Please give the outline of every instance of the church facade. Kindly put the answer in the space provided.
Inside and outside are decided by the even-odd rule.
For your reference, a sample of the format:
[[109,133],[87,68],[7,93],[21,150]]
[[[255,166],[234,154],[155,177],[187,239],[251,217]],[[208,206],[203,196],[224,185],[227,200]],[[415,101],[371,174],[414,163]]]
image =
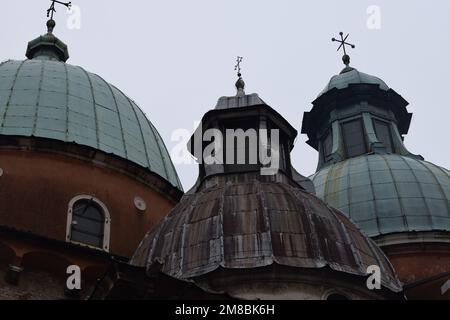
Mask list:
[[[290,158],[297,132],[289,122],[256,94],[247,94],[241,73],[236,84],[237,95],[219,98],[216,107],[206,113],[187,147],[196,159],[201,159],[211,145],[202,139],[204,131],[216,133],[212,156],[216,161],[200,161],[198,180],[188,192],[184,192],[165,145],[155,127],[132,99],[97,75],[67,63],[69,55],[67,46],[54,35],[55,21],[47,21],[47,33],[29,42],[25,59],[0,62],[0,299],[286,299],[320,300],[347,299],[450,299],[450,292],[445,285],[450,278],[450,172],[410,153],[403,144],[403,137],[408,131],[412,115],[405,110],[408,103],[382,80],[350,67],[350,57],[344,56],[345,69],[331,80],[304,116],[302,132],[310,137],[308,143],[319,152],[318,170],[310,178],[300,175],[292,165]],[[227,136],[228,131],[263,132],[255,137],[255,148],[248,135],[239,145],[236,136]],[[368,279],[374,267],[380,272],[379,282],[370,287]],[[275,157],[277,161],[276,171],[266,159]],[[71,276],[79,274],[81,283],[70,282]],[[268,157],[251,157],[255,151]]]

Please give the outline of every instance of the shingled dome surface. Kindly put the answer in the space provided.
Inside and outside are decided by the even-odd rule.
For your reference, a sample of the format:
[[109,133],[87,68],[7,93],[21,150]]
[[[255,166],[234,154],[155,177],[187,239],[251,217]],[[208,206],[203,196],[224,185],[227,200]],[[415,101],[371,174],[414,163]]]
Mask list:
[[157,131],[138,106],[119,90],[98,76],[79,67],[56,61],[35,59],[22,61],[6,61],[0,64],[0,135],[8,135],[46,138],[85,145],[128,160],[152,171],[182,190],[182,187],[165,146]]
[[355,84],[372,84],[379,85],[379,88],[383,90],[388,91],[389,89],[388,85],[384,81],[377,77],[358,71],[357,69],[351,68],[351,71],[341,73],[332,77],[326,87],[322,91],[319,95],[320,96],[333,89],[334,88],[338,89],[342,89],[346,88],[350,85]]
[[317,195],[330,205],[342,211],[370,237],[401,232],[438,231],[450,231],[450,172],[445,169],[428,162],[394,154],[387,155],[373,154],[349,159],[324,168],[311,177],[314,183]]
[[382,268],[382,284],[396,293],[402,290],[392,267],[383,253],[372,240],[366,237],[341,213],[327,206],[323,201],[300,189],[284,183],[264,182],[259,181],[227,183],[224,177],[219,177],[220,182],[209,187],[205,187],[194,193],[186,194],[182,200],[163,221],[147,234],[130,263],[138,266],[151,268],[155,264],[161,264],[163,273],[179,278],[192,278],[208,274],[220,268],[227,269],[250,269],[278,264],[277,265],[301,268],[323,268],[328,267],[336,271],[359,276],[367,277],[367,266],[378,265]]

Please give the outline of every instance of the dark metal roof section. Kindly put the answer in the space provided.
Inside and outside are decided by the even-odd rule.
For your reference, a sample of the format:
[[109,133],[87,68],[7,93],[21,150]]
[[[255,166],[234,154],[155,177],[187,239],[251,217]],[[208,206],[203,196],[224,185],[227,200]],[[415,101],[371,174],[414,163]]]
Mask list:
[[156,263],[162,264],[162,271],[167,274],[182,279],[197,277],[210,273],[218,269],[250,269],[273,265],[277,265],[301,268],[323,268],[328,267],[336,271],[357,276],[365,277],[368,265],[379,265],[382,271],[382,284],[391,291],[400,292],[401,286],[392,267],[385,256],[373,241],[364,236],[342,213],[328,206],[321,200],[299,188],[284,182],[275,182],[281,179],[276,176],[269,180],[257,174],[235,174],[214,177],[203,183],[196,192],[186,195],[162,222],[147,234],[132,259],[131,264],[149,268]]
[[[297,132],[284,118],[255,95],[246,95],[237,84],[237,96],[220,98],[217,108],[206,113],[189,143],[190,152],[199,159],[205,149],[201,133],[209,128],[225,131],[238,125],[256,130],[269,127],[280,131],[282,150],[280,154],[285,163],[270,175],[261,174],[262,162],[252,167],[247,163],[226,165],[201,163],[199,178],[195,186],[184,195],[180,203],[154,228],[145,237],[129,263],[139,267],[146,267],[149,274],[155,264],[160,264],[162,273],[181,279],[190,279],[208,275],[216,271],[227,272],[249,271],[258,268],[276,266],[298,268],[298,273],[303,269],[324,270],[329,269],[362,279],[367,276],[367,267],[373,265],[380,266],[382,273],[382,285],[393,292],[401,292],[402,288],[392,267],[386,257],[373,241],[367,238],[341,213],[329,207],[322,201],[306,190],[314,190],[310,180],[300,175],[291,167],[290,155]],[[238,58],[237,69],[241,60]]]
[[246,107],[261,105],[267,105],[256,93],[252,94],[248,94],[248,95],[244,93],[243,95],[239,95],[228,97],[222,97],[219,99],[215,108],[216,110],[221,109],[241,108]]
[[245,83],[242,77],[240,65],[244,58],[237,56],[237,63],[235,67],[235,71],[237,71],[238,79],[235,85],[237,91],[235,96],[230,97],[226,96],[220,98],[215,108],[216,109],[226,109],[248,107],[262,105],[267,105],[256,93],[247,95],[245,92]]

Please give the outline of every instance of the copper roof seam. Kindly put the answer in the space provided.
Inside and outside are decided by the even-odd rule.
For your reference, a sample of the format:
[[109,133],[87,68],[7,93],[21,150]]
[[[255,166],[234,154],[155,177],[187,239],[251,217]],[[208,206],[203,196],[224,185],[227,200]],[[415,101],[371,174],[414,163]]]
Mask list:
[[81,67],[77,67],[85,74],[90,85],[90,89],[92,97],[93,103],[93,107],[96,126],[96,136],[97,148],[100,149],[100,144],[99,131],[98,133],[99,127],[99,123],[97,110],[97,106],[95,97],[94,88],[92,84],[92,81],[88,72]]
[[219,208],[219,222],[220,226],[218,228],[220,231],[220,250],[221,258],[219,259],[223,260],[220,264],[223,268],[224,266],[225,254],[224,233],[224,214],[223,209],[225,205],[225,197],[227,192],[227,188],[226,187],[224,191],[223,189],[221,200],[221,204]]
[[373,185],[372,175],[369,162],[369,156],[365,156],[366,160],[369,178],[370,186],[372,193],[373,201],[374,203],[375,219],[377,226],[378,231],[380,232],[381,230],[381,228],[378,213],[377,205],[376,196]]
[[[149,251],[147,256],[145,260],[146,260],[149,265],[151,260],[153,260],[153,255],[156,248],[155,247],[157,240],[159,240],[161,232],[164,228],[163,228],[168,220],[169,219],[167,215],[166,215],[161,222],[154,227],[157,231],[152,240],[152,244]],[[150,233],[151,235],[152,231],[148,232],[142,241],[143,243],[149,235]],[[139,246],[138,249],[140,246],[139,244]]]
[[[264,194],[261,190],[261,184],[257,184],[257,193],[255,194],[259,195],[259,204],[261,207],[262,216],[264,217],[264,225],[266,230],[271,230],[270,225],[270,221],[267,210],[266,200],[264,196]],[[270,243],[270,247],[272,247],[272,240]],[[271,236],[269,239],[271,240]]]
[[[310,223],[305,223],[304,219],[305,219],[309,222],[308,214],[306,208],[305,204],[302,202],[300,196],[299,198],[299,193],[303,192],[304,191],[300,189],[296,189],[295,196],[297,201],[295,203],[296,208],[297,212],[302,212],[304,213],[300,219],[301,219],[303,230],[308,242],[309,242],[307,246],[305,246],[309,252],[308,251],[309,256],[315,258],[313,250],[311,250],[312,245],[313,241],[313,239],[312,241],[313,235],[312,231],[310,227]],[[299,208],[299,204],[301,204],[303,208]],[[304,230],[307,228],[309,230]]]
[[316,265],[316,267],[326,264],[326,260],[325,260],[320,246],[318,236],[317,238],[318,232],[314,221],[309,198],[305,198],[303,202],[305,209],[306,216],[311,227],[311,245],[313,249],[312,252],[318,254],[312,258],[314,258],[314,265]]
[[[447,196],[441,184],[437,178],[435,174],[428,166],[428,162],[422,161],[418,161],[421,165],[425,167],[431,174],[439,187],[440,190],[443,196],[447,201],[443,201],[446,203],[447,212],[450,213],[450,207],[449,202],[450,200]],[[433,166],[436,168],[440,171],[444,173],[449,179],[450,181],[450,177],[448,173],[440,167],[438,166]]]
[[101,76],[97,75],[96,75],[108,88],[110,92],[114,102],[115,108],[117,112],[117,116],[119,121],[120,129],[122,138],[122,142],[125,155],[125,159],[126,157],[128,160],[128,156],[127,145],[125,139],[124,129],[123,127],[122,120],[120,112],[118,105],[117,100],[110,84],[104,80]]
[[128,96],[127,96],[119,89],[115,87],[116,89],[117,90],[122,93],[128,102],[131,108],[132,109],[136,119],[136,121],[138,124],[141,137],[143,146],[144,146],[144,153],[145,151],[146,160],[149,169],[152,170],[152,167],[150,162],[150,158],[148,153],[146,141],[144,135],[142,128],[142,125],[137,114],[137,112],[134,106],[134,104]]
[[449,182],[450,180],[450,175],[446,169],[436,165],[434,165],[426,161],[419,161],[422,165],[426,167],[432,174],[433,177],[441,188],[444,196],[446,199],[450,201],[450,198],[447,198],[446,193],[443,191],[441,183],[440,183],[432,169],[428,166],[429,164],[433,165],[433,167],[442,172],[449,178]]
[[69,124],[69,116],[70,112],[69,107],[69,94],[70,96],[69,89],[69,77],[67,65],[66,63],[63,63],[64,68],[65,72],[66,80],[66,126],[65,141],[69,142],[69,129],[70,131]]
[[344,162],[343,166],[346,165],[347,167],[347,191],[348,215],[349,219],[353,221],[351,216],[352,212],[351,207],[351,196],[352,192],[351,181],[350,176],[351,178],[350,169],[350,164],[353,160],[354,159],[350,158],[348,160]]
[[262,213],[265,220],[265,222],[266,230],[263,232],[268,234],[268,238],[269,242],[268,247],[271,248],[271,255],[270,259],[272,265],[275,261],[276,262],[278,263],[277,259],[274,255],[272,236],[271,229],[272,231],[271,225],[272,225],[269,212],[268,211],[265,194],[263,193],[261,188],[262,184],[263,183],[258,183],[257,186],[257,192],[260,196],[263,213]]
[[42,89],[43,78],[44,72],[44,68],[45,66],[44,61],[40,61],[41,66],[41,70],[40,75],[38,89],[38,93],[36,101],[34,118],[33,121],[33,126],[31,136],[34,136],[36,131],[37,121],[39,113],[40,98]]
[[[187,263],[184,263],[184,249],[189,247],[186,245],[187,239],[187,234],[188,224],[190,223],[190,219],[192,216],[193,211],[194,211],[199,199],[199,194],[198,194],[194,197],[194,201],[190,204],[188,211],[178,212],[177,216],[180,215],[179,218],[180,219],[184,217],[183,230],[182,228],[181,243],[179,249],[180,259],[178,269],[175,276],[180,278],[185,272],[184,267]],[[173,251],[176,253],[176,250]]]
[[[169,163],[164,162],[165,164],[164,163],[167,172],[168,170],[166,166],[166,165],[170,165],[171,167],[171,172],[174,173],[174,176],[176,180],[176,182],[179,188],[183,191],[183,186],[179,177],[177,173],[176,169],[174,165],[170,154],[165,143],[162,143],[162,147],[163,147],[170,160]],[[164,142],[162,138],[159,133],[159,131],[154,128],[152,123],[150,123],[150,124],[155,131],[158,136],[162,142]],[[169,179],[170,182],[170,176],[169,174],[167,178]],[[159,147],[162,153],[161,147],[160,145]]]
[[418,185],[420,192],[421,196],[427,210],[429,223],[430,223],[430,226],[434,226],[433,225],[432,213],[424,195],[423,188],[421,183],[419,183],[417,176],[412,168],[408,162],[404,157],[400,157],[402,160],[407,166],[412,173],[416,181],[414,182]]
[[6,116],[10,106],[11,99],[16,83],[18,75],[25,62],[29,60],[23,60],[19,65],[17,68],[16,73],[15,73],[13,82],[11,86],[10,92],[8,96],[8,98],[5,109],[3,115],[2,122],[0,126],[0,130],[4,128]]
[[329,167],[331,168],[326,172],[324,179],[324,189],[323,187],[324,192],[323,197],[324,195],[324,201],[327,201],[328,196],[329,192],[328,192],[330,180],[331,180],[330,178],[332,175],[332,171],[334,171],[334,168]]
[[[162,138],[159,133],[153,125],[153,124],[148,121],[147,117],[144,118],[147,119],[147,123],[149,126],[151,131],[155,138],[156,143],[161,156],[163,160],[162,163],[163,163],[163,167],[165,171],[167,179],[170,180],[171,176],[167,167],[167,161],[168,163],[169,161],[173,171],[177,172],[176,171],[175,169],[169,153],[166,146],[165,145]],[[181,183],[177,174],[175,174],[176,179],[179,184],[182,190],[182,186]],[[161,146],[161,145],[161,143],[164,147],[164,153]],[[168,157],[169,159],[165,158]]]
[[[384,161],[392,179],[394,188],[395,189],[398,201],[400,205],[401,216],[403,220],[404,224],[404,228],[403,232],[407,231],[410,229],[409,228],[406,216],[405,210],[402,199],[399,194],[398,189],[397,183],[394,176],[391,168],[387,160],[384,156],[385,155],[379,155],[382,160]],[[381,229],[379,234],[384,234]]]
[[344,235],[352,252],[353,256],[354,259],[359,271],[365,272],[362,269],[363,266],[362,259],[358,249],[357,251],[354,245],[352,237],[350,235],[347,231],[347,229],[343,222],[338,218],[334,212],[333,211],[334,218],[335,216],[336,221],[340,226],[343,231],[343,235]]
[[[333,208],[325,202],[323,202],[323,203],[328,210],[330,210],[331,211],[334,217],[341,227],[344,226],[344,230],[348,230],[347,229],[340,218],[338,217],[336,213],[336,209]],[[349,221],[358,231],[360,231],[352,221],[343,214],[343,217]],[[352,241],[350,241],[351,247],[353,252],[354,247]],[[344,232],[345,235],[346,233],[346,237],[349,237],[349,233],[348,235],[347,232]],[[361,234],[364,239],[365,237],[363,233],[362,232]],[[359,259],[361,259],[361,258],[358,250]],[[341,265],[340,262],[339,265]],[[360,270],[357,271],[360,272]],[[309,199],[308,200],[309,202]]]

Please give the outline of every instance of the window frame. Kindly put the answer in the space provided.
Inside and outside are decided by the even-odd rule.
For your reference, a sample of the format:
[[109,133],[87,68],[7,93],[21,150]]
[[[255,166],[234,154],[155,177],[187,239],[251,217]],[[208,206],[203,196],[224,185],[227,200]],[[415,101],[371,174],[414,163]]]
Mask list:
[[[387,152],[391,154],[395,153],[395,149],[394,142],[392,134],[391,123],[382,119],[372,117],[372,123],[375,134],[378,141],[383,144],[386,149]],[[386,126],[388,133],[389,141],[391,150],[388,150],[388,146],[382,141],[380,140],[380,136],[378,131],[377,130],[377,123],[379,123]]]
[[[105,204],[95,197],[88,195],[78,195],[70,200],[68,207],[67,217],[66,234],[66,242],[72,243],[107,252],[109,252],[110,246],[110,229],[111,221],[110,214]],[[94,246],[81,242],[72,240],[71,237],[72,226],[73,216],[73,207],[77,202],[82,200],[87,200],[92,201],[101,209],[104,216],[103,238],[102,247],[98,247]]]
[[[333,132],[331,128],[328,128],[320,138],[320,147],[322,156],[324,160],[324,162],[327,162],[328,158],[333,154]],[[327,155],[325,148],[325,143],[327,139],[328,138],[329,138],[331,143],[330,146],[329,152]]]
[[[354,158],[368,153],[369,152],[368,143],[366,135],[364,123],[363,118],[359,117],[351,119],[349,119],[341,122],[340,124],[342,140],[345,154],[347,158]],[[346,134],[345,125],[346,125],[353,122],[357,122],[359,125],[361,129],[362,140],[362,144],[364,147],[364,152],[356,155],[350,155],[349,153],[349,149],[348,142],[346,138]]]

